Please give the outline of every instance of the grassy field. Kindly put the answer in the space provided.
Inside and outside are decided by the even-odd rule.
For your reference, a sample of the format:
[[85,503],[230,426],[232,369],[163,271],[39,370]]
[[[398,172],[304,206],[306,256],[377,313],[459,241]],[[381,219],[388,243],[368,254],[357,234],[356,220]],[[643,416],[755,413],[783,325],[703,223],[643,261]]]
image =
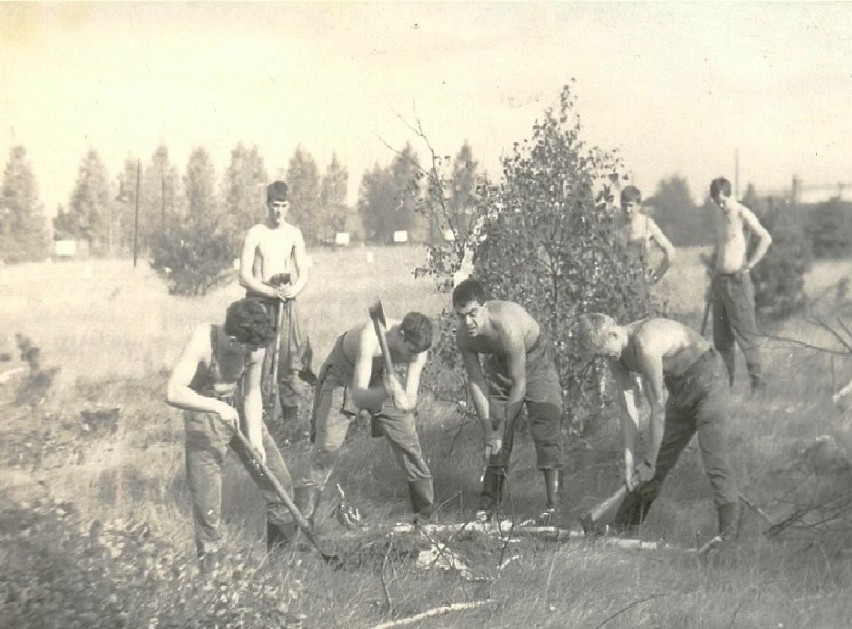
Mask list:
[[[422,544],[371,533],[357,537],[343,531],[329,514],[335,498],[326,495],[318,523],[320,533],[346,557],[346,569],[334,572],[308,550],[267,561],[259,551],[263,526],[262,505],[236,458],[227,464],[224,489],[224,532],[234,560],[212,581],[195,574],[191,524],[183,466],[181,415],[163,403],[166,376],[193,325],[221,319],[225,306],[243,293],[235,283],[196,300],[169,297],[154,273],[123,260],[24,265],[0,269],[0,329],[3,335],[23,334],[41,349],[43,376],[0,383],[0,554],[7,569],[0,579],[0,627],[284,626],[303,614],[303,627],[365,627],[447,603],[493,598],[495,606],[441,616],[418,626],[653,627],[846,627],[851,616],[852,557],[848,554],[852,438],[847,417],[831,401],[831,394],[852,376],[852,362],[778,343],[767,348],[768,393],[757,399],[748,397],[744,377],[735,390],[735,412],[731,422],[733,459],[742,477],[742,493],[766,514],[745,510],[738,547],[708,562],[689,552],[715,533],[715,515],[695,445],[688,448],[641,531],[643,539],[669,541],[671,550],[628,551],[589,541],[564,543],[522,540],[503,545],[472,533],[449,542],[477,574],[496,577],[487,584],[468,582],[455,571],[420,570],[412,559]],[[315,252],[311,283],[299,305],[320,361],[339,332],[366,316],[367,305],[379,295],[391,316],[415,309],[434,316],[447,305],[448,295],[435,293],[429,280],[414,280],[412,271],[424,254],[417,248],[377,249],[369,265],[365,249]],[[455,413],[454,407],[425,399],[418,417],[423,447],[434,475],[439,522],[465,521],[475,508],[481,463],[479,427]],[[338,482],[375,525],[407,520],[407,490],[385,443],[354,426],[330,486]],[[599,421],[588,435],[573,435],[561,525],[576,526],[576,516],[619,486],[615,416]],[[659,287],[672,315],[695,326],[700,322],[704,282],[696,251],[684,251]],[[543,501],[530,437],[522,433],[512,465],[510,509],[518,520],[533,516]],[[852,272],[852,262],[820,264],[806,280],[814,296]],[[823,345],[832,341],[825,331],[795,319],[771,331]],[[304,464],[308,444],[300,441],[282,451],[292,470]],[[848,305],[834,302],[832,314],[848,315]],[[518,557],[498,573],[501,558]]]

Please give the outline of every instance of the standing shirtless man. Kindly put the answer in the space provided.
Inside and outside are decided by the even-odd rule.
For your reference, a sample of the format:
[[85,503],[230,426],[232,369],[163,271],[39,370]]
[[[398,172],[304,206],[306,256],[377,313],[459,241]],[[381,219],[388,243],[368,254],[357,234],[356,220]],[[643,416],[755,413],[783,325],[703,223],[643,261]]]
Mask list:
[[622,189],[620,197],[624,223],[622,230],[622,236],[629,252],[633,258],[643,265],[649,262],[648,253],[652,245],[660,249],[663,255],[663,259],[658,269],[648,271],[652,283],[658,282],[666,273],[675,257],[675,248],[652,218],[641,212],[642,195],[640,190],[635,186],[630,185]]
[[[280,338],[278,354],[278,383],[268,382],[264,394],[267,400],[278,394],[282,409],[282,419],[285,423],[298,418],[299,400],[296,378],[302,365],[296,365],[299,357],[303,360],[309,344],[302,336],[295,301],[307,284],[309,262],[301,230],[286,221],[289,205],[286,182],[276,181],[267,187],[267,203],[268,215],[266,221],[255,225],[247,231],[243,243],[240,258],[239,282],[247,291],[247,296],[259,299],[275,324]],[[269,382],[273,370],[272,359],[275,351],[274,340],[267,350],[264,372]],[[265,405],[268,410],[274,407],[267,401]]]
[[[513,445],[514,433],[522,407],[526,405],[530,427],[536,449],[537,466],[543,472],[546,494],[546,506],[539,519],[544,524],[555,514],[558,502],[559,474],[564,465],[561,427],[562,415],[562,394],[554,359],[554,351],[551,341],[530,314],[519,304],[507,301],[486,300],[484,286],[475,279],[467,279],[458,284],[452,294],[453,309],[460,320],[455,341],[462,356],[468,378],[468,384],[474,407],[483,427],[487,462],[477,519],[483,520],[493,515],[501,499]],[[485,367],[480,363],[480,354],[485,356]]]
[[[724,178],[717,178],[710,183],[710,197],[721,212],[714,212],[715,247],[711,260],[712,280],[710,289],[713,317],[713,342],[726,364],[732,386],[734,381],[735,365],[735,341],[744,353],[751,382],[752,393],[763,389],[765,385],[762,374],[755,309],[754,290],[750,272],[765,255],[772,241],[769,232],[764,228],[751,210],[731,197],[731,182]],[[756,237],[756,245],[752,254],[748,257],[746,230]]]

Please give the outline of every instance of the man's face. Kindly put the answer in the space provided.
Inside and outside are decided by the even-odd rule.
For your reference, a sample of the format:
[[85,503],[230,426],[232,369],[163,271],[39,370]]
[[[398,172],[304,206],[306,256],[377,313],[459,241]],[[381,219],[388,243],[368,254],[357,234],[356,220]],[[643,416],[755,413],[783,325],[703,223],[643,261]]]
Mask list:
[[720,193],[712,198],[712,199],[720,208],[724,209],[728,209],[730,197],[720,192]]
[[639,212],[641,206],[640,202],[633,200],[629,201],[625,201],[622,205],[622,209],[624,213],[627,217],[631,217]]
[[260,348],[257,344],[243,342],[233,335],[229,335],[228,339],[229,341],[229,349],[231,352],[244,355],[252,353]]
[[278,225],[285,220],[289,206],[289,201],[283,200],[273,200],[268,203],[269,218],[274,225]]
[[482,332],[483,325],[485,318],[485,312],[482,304],[475,301],[454,307],[454,310],[459,320],[460,325],[463,327],[469,336],[475,336]]

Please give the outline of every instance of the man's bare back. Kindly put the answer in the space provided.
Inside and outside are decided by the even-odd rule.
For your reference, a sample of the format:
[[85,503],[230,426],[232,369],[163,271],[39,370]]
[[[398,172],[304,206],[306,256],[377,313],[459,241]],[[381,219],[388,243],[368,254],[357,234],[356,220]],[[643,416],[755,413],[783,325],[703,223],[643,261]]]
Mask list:
[[710,348],[710,344],[696,332],[681,323],[669,319],[653,318],[638,321],[625,326],[634,348],[633,353],[623,352],[619,360],[627,369],[648,377],[646,363],[636,360],[637,355],[661,357],[663,373],[670,376],[680,376],[686,371]]

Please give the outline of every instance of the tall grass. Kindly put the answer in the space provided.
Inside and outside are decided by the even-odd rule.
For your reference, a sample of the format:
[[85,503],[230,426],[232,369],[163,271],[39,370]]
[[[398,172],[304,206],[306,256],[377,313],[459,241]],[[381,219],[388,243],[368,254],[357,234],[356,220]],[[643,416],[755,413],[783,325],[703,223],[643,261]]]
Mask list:
[[[2,335],[25,334],[42,348],[43,366],[59,368],[46,400],[31,407],[13,404],[13,385],[0,389],[0,438],[22,456],[0,463],[4,482],[0,495],[0,513],[17,514],[10,505],[38,501],[73,501],[83,522],[146,522],[172,564],[192,566],[192,536],[184,474],[181,415],[163,403],[165,378],[193,325],[220,320],[228,303],[243,294],[236,282],[197,300],[169,297],[160,281],[146,268],[115,260],[14,266],[0,269],[0,287],[7,297],[0,305]],[[480,571],[493,574],[501,553],[520,555],[489,588],[501,606],[437,619],[423,626],[650,627],[846,627],[852,609],[847,597],[852,567],[843,547],[850,537],[840,529],[824,536],[805,526],[773,538],[761,534],[769,526],[758,514],[746,510],[739,549],[704,563],[685,551],[628,552],[587,542],[564,544],[522,541],[503,549],[473,535],[452,542]],[[224,531],[229,550],[251,558],[242,578],[270,586],[292,611],[308,615],[307,626],[369,626],[385,617],[387,595],[400,616],[453,600],[468,600],[483,593],[454,575],[416,570],[401,546],[391,553],[375,539],[368,544],[343,534],[329,514],[335,500],[327,495],[317,523],[322,534],[363,557],[343,572],[332,572],[308,552],[296,552],[280,563],[262,562],[263,508],[244,471],[229,459],[224,482]],[[830,434],[846,445],[848,419],[831,404],[831,366],[828,359],[783,344],[767,349],[768,394],[750,399],[744,383],[735,388],[731,421],[732,455],[744,494],[776,521],[849,483],[849,469],[819,469],[800,453],[820,435]],[[320,361],[338,333],[365,317],[370,301],[381,296],[391,317],[415,309],[434,316],[445,306],[449,295],[435,293],[429,280],[414,280],[412,271],[424,254],[417,248],[379,248],[368,265],[365,249],[316,252],[310,282],[298,305]],[[439,522],[468,519],[476,505],[481,464],[480,429],[446,406],[425,400],[417,417],[423,448],[434,475]],[[408,520],[407,489],[385,442],[354,425],[333,478],[374,524]],[[664,539],[681,548],[693,548],[715,533],[715,515],[696,447],[688,447],[641,532],[646,539]],[[619,484],[617,425],[614,414],[591,435],[572,440],[562,525],[575,525],[577,515],[616,488]],[[123,609],[119,624],[79,622],[76,626],[146,625],[154,609],[172,610],[174,591],[184,588],[199,601],[194,618],[203,618],[204,593],[182,577],[134,581],[118,570],[113,578]],[[698,326],[703,305],[704,276],[695,251],[683,251],[658,289],[675,317]],[[529,435],[522,430],[514,457],[507,507],[519,520],[534,515],[545,501]],[[121,406],[119,428],[112,434],[86,432],[79,411],[96,406]],[[852,264],[834,262],[809,278],[809,286],[826,286],[852,270]],[[791,336],[823,341],[823,332],[793,320],[777,330]],[[307,446],[302,441],[283,451],[293,472],[304,464]],[[0,522],[0,538],[12,548],[30,548],[20,535]],[[60,626],[45,607],[42,617],[28,607],[27,626]],[[47,533],[42,549],[74,564],[74,544],[51,549]],[[835,359],[835,388],[851,375],[847,361]],[[95,600],[96,575],[87,573],[92,587],[81,587],[75,598]],[[41,589],[59,588],[61,575],[42,575]],[[271,605],[270,599],[240,590],[254,606]],[[383,556],[387,557],[386,584],[380,577]],[[120,583],[136,583],[133,593]]]

